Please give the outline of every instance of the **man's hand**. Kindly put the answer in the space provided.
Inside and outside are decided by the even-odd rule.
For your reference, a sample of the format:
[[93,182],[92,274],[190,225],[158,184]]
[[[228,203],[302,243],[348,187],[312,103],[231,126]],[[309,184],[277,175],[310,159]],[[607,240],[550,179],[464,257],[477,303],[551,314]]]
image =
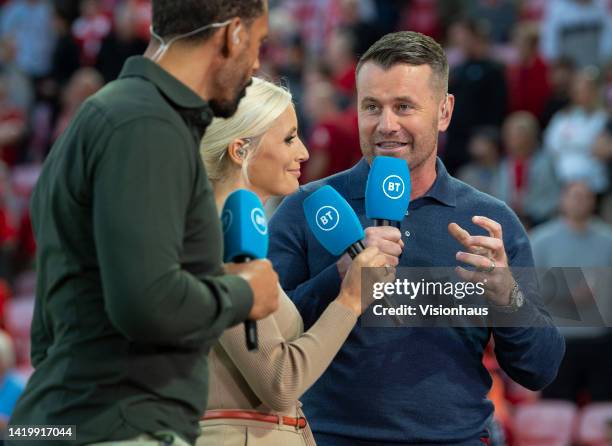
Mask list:
[[240,264],[232,263],[225,264],[225,269],[228,274],[232,274],[240,276],[248,282],[253,292],[253,306],[247,319],[256,320],[262,319],[278,309],[279,288],[278,275],[274,270],[270,261],[266,259],[262,259]]
[[[377,247],[385,258],[385,265],[396,267],[399,263],[399,259],[404,247],[404,243],[401,237],[401,232],[397,228],[389,226],[382,226],[378,227],[369,227],[365,229],[365,247]],[[348,254],[344,254],[337,262],[337,265],[340,276],[343,280],[351,264],[351,259]]]
[[495,305],[505,306],[510,304],[510,295],[514,284],[514,280],[510,271],[502,237],[502,228],[499,223],[486,217],[474,216],[472,222],[488,230],[489,236],[472,236],[464,229],[455,223],[450,223],[448,229],[451,235],[465,247],[467,252],[458,251],[455,258],[460,261],[476,267],[477,271],[470,271],[462,267],[456,267],[457,274],[463,279],[472,282],[484,282],[485,294]]

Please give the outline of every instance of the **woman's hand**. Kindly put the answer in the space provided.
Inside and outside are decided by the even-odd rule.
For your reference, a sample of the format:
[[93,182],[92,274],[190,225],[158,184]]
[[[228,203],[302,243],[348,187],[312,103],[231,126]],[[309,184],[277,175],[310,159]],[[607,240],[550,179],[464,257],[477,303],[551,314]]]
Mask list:
[[342,283],[340,293],[336,301],[349,308],[359,317],[372,301],[371,297],[367,297],[367,301],[362,302],[362,291],[361,268],[365,267],[374,268],[381,268],[378,270],[373,270],[368,273],[368,279],[373,279],[379,281],[386,281],[391,280],[394,276],[394,268],[388,267],[385,268],[387,256],[378,248],[374,246],[370,246],[358,255],[352,262],[346,274]]

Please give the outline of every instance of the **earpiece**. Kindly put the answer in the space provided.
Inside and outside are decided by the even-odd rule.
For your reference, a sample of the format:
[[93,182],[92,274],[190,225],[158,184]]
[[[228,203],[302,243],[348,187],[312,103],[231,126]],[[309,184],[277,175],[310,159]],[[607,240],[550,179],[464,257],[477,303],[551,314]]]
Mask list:
[[234,44],[238,45],[240,42],[240,38],[238,34],[241,28],[241,25],[238,25],[238,26],[234,31],[232,35]]
[[237,148],[236,153],[240,158],[244,159],[247,155],[246,148],[250,146],[251,142],[251,138],[244,138],[244,142],[241,147]]

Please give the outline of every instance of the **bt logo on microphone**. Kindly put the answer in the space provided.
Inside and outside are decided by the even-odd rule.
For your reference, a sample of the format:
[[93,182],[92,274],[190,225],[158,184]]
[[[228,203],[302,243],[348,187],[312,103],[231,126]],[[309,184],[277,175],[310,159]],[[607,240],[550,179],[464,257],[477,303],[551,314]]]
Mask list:
[[399,199],[404,195],[405,187],[403,179],[397,175],[388,175],[384,180],[382,184],[383,191],[385,195],[389,198],[394,200]]
[[233,221],[233,216],[232,212],[228,209],[225,209],[222,214],[221,217],[222,228],[224,233],[229,229]]
[[319,228],[323,231],[331,231],[338,225],[340,217],[337,209],[331,206],[322,206],[317,212],[315,218],[316,223]]
[[254,208],[251,213],[251,219],[253,224],[255,228],[261,235],[265,235],[268,231],[267,222],[264,212],[261,208]]

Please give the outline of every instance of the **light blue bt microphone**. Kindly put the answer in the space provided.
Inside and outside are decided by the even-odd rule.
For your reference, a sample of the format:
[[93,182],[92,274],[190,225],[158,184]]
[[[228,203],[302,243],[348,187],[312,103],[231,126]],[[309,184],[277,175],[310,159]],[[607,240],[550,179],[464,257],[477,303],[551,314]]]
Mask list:
[[405,159],[383,156],[376,156],[372,163],[366,185],[365,200],[366,216],[370,219],[374,220],[375,226],[390,226],[394,222],[401,222],[406,214],[409,205],[411,189],[410,173]]
[[303,207],[308,226],[322,246],[334,255],[342,255],[345,251],[354,259],[365,248],[362,241],[365,236],[362,226],[356,214],[347,202],[333,187],[326,185],[313,193],[304,200]]
[[[243,189],[239,189],[230,194],[225,202],[221,216],[224,238],[224,262],[244,263],[256,259],[266,258],[268,250],[268,230],[267,221],[262,203],[256,193]],[[256,350],[258,345],[256,321],[246,320],[245,325],[246,342],[248,350]]]

